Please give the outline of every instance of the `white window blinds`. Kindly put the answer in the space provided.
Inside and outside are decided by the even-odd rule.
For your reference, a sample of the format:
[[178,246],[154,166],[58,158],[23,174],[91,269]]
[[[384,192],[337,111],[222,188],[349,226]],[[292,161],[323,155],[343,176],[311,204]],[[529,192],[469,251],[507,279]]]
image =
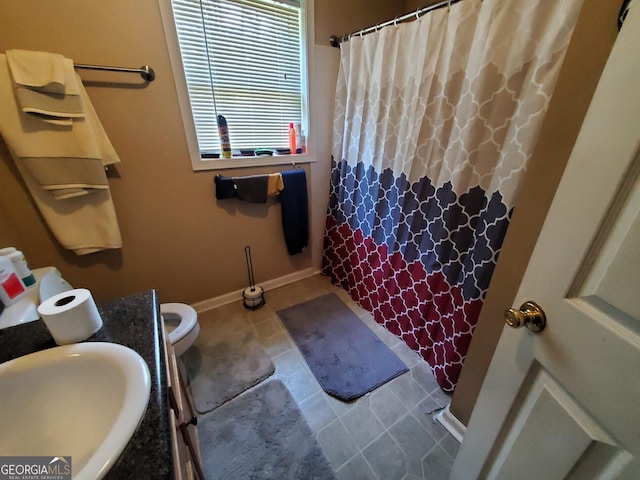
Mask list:
[[171,0],[200,152],[220,151],[216,115],[224,115],[228,124],[232,149],[285,148],[288,144],[288,127],[290,122],[301,123],[303,114],[302,62],[303,40],[301,26],[302,13],[299,1],[250,0]]

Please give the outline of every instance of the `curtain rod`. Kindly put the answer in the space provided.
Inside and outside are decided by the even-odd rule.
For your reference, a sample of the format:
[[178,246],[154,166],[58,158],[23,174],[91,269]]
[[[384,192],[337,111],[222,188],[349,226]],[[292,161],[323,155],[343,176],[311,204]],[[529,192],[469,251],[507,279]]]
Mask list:
[[390,25],[404,22],[414,18],[417,19],[429,12],[440,8],[447,7],[459,2],[461,0],[445,0],[438,3],[421,8],[414,12],[406,14],[388,21],[363,29],[354,32],[346,35],[340,36],[332,35],[330,38],[330,45],[339,49],[340,44],[346,41],[349,41],[351,37],[358,35],[360,36],[377,31],[381,28]]
[[132,73],[139,73],[145,81],[150,82],[155,79],[155,73],[153,69],[147,65],[142,66],[139,68],[130,68],[120,67],[106,66],[94,65],[78,64],[74,64],[74,68],[81,69],[97,70],[108,71],[125,72]]

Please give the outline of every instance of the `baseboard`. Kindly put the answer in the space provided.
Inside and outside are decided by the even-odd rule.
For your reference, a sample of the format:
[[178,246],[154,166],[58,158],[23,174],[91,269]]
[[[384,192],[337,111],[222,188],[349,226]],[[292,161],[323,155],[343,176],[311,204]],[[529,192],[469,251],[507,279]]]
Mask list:
[[435,415],[435,419],[459,442],[461,443],[463,439],[464,435],[466,431],[466,426],[464,425],[450,412],[449,405],[445,408]]
[[[242,300],[244,288],[223,295],[191,304],[191,305],[197,312],[201,313],[235,301]],[[312,276],[321,272],[310,267],[306,269],[294,272],[290,274],[260,283],[265,292]]]

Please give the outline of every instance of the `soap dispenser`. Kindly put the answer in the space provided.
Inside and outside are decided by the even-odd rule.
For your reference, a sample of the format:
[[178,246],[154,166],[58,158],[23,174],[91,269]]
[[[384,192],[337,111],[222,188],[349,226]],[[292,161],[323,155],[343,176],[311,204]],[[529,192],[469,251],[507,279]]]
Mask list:
[[26,288],[13,267],[12,260],[5,256],[0,255],[0,299],[5,306],[10,306],[26,295]]
[[0,255],[8,257],[11,261],[16,272],[26,287],[30,287],[36,283],[36,279],[28,265],[23,253],[14,247],[8,247],[0,249]]

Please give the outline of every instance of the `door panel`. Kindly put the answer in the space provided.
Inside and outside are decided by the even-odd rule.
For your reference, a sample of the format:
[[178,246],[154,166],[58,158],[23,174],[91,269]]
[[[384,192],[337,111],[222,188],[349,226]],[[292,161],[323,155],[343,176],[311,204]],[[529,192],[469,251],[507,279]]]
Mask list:
[[580,290],[580,296],[588,296],[592,295],[608,303],[631,317],[640,319],[640,257],[637,253],[640,246],[640,182],[638,178],[638,172],[640,165],[640,161],[637,156],[625,181],[632,184],[629,193],[623,185],[619,201],[624,202],[620,212],[611,212],[611,217],[616,218],[616,222],[611,226],[608,237],[604,241],[601,253],[592,269],[588,272],[585,284]]
[[[618,471],[629,463],[632,456],[611,437],[593,417],[581,407],[565,389],[544,370],[536,366],[522,403],[514,411],[518,413],[509,426],[509,430],[492,466],[487,474],[489,478],[504,479],[538,480],[542,478],[565,478],[581,472],[580,479],[592,478],[593,471],[610,472]],[[540,429],[544,430],[546,438],[545,442],[537,442]]]

